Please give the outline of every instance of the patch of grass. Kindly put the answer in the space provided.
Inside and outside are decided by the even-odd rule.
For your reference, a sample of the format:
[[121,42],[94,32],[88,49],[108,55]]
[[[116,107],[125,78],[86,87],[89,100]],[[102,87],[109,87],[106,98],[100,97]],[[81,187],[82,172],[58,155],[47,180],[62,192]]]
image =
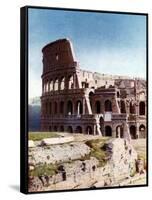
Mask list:
[[99,162],[99,167],[101,167],[105,165],[107,161],[108,154],[103,148],[103,147],[105,143],[108,139],[109,138],[104,138],[100,139],[90,140],[86,141],[86,143],[85,144],[89,146],[91,149],[90,157],[95,157]]
[[29,140],[37,141],[41,140],[45,138],[50,138],[59,137],[59,135],[55,132],[29,132],[29,136],[28,134]]
[[54,164],[43,164],[35,166],[34,170],[29,171],[29,176],[38,176],[36,177],[44,175],[51,176],[55,174],[57,170],[57,166]]

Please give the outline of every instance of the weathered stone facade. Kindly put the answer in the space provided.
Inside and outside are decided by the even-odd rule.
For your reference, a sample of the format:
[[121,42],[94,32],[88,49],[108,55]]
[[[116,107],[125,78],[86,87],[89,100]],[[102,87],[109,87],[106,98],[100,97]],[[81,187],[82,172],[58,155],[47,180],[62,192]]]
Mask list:
[[146,81],[141,79],[121,76],[115,76],[89,72],[80,69],[79,64],[76,60],[71,42],[67,39],[60,39],[45,46],[42,51],[43,53],[43,64],[42,85],[41,108],[41,131],[55,131],[75,133],[81,133],[117,137],[124,137],[129,139],[144,138],[146,137],[146,107],[147,102],[146,91]]

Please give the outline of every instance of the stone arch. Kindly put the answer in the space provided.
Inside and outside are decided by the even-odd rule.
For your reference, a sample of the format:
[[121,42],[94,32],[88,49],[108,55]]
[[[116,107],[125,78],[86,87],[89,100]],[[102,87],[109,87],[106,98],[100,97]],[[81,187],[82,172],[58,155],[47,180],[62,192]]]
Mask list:
[[132,139],[136,139],[137,138],[136,131],[136,126],[132,125],[130,127],[130,135]]
[[48,102],[45,102],[45,115],[48,115]]
[[51,133],[52,129],[52,128],[53,127],[49,126],[49,130]]
[[58,127],[56,126],[53,127],[55,133],[56,132],[58,131]]
[[52,79],[49,83],[49,91],[52,91],[53,89],[53,81]]
[[105,103],[105,112],[111,112],[112,110],[112,104],[110,100],[106,100]]
[[109,126],[105,126],[105,136],[110,137],[112,136],[112,128]]
[[70,75],[68,78],[68,89],[73,89],[74,88],[73,75]]
[[139,104],[139,115],[145,115],[145,102],[143,101],[142,100]]
[[60,114],[64,114],[64,102],[62,100],[60,103]]
[[101,105],[100,101],[96,101],[95,104],[95,110],[97,114],[100,114],[101,112]]
[[82,133],[82,127],[81,126],[77,126],[76,129],[76,133]]
[[57,102],[54,102],[54,114],[57,114],[58,110],[58,107]]
[[121,109],[121,113],[126,113],[126,106],[124,100],[121,100],[120,103]]
[[92,104],[94,92],[93,94],[92,90],[89,94],[89,98],[91,109],[92,111]]
[[47,80],[46,84],[46,88],[45,91],[48,92],[49,90],[49,82]]
[[70,99],[67,103],[67,114],[69,115],[73,114],[73,104],[71,100]]
[[78,115],[82,114],[83,112],[83,106],[81,101],[79,99],[76,103],[76,110]]
[[69,133],[73,133],[73,130],[72,126],[68,126],[67,131]]
[[86,128],[86,132],[88,135],[92,135],[93,134],[92,127],[91,126],[87,126]]
[[132,102],[130,102],[130,114],[135,114],[136,113],[135,104]]
[[118,125],[116,128],[116,137],[119,138],[124,138],[123,127],[122,125]]
[[146,129],[145,125],[141,124],[139,127],[139,132],[140,136],[138,137],[142,138],[146,138]]
[[60,131],[63,132],[64,132],[64,126],[60,126]]
[[120,98],[120,93],[121,92],[117,91],[117,98]]
[[60,80],[60,90],[64,90],[65,88],[65,77],[62,77]]
[[54,82],[54,90],[57,91],[58,89],[58,79],[56,78]]

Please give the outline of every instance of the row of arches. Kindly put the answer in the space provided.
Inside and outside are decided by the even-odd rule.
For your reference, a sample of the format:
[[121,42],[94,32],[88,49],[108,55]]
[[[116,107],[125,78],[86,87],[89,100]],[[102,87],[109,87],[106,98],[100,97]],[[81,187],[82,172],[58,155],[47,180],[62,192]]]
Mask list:
[[43,85],[43,93],[51,91],[54,91],[68,89],[73,89],[74,87],[74,76],[72,75],[70,75],[67,77],[62,76],[61,78],[57,78],[45,81]]
[[[131,125],[130,128],[130,135],[132,139],[137,139],[138,137],[141,138],[146,138],[146,129],[145,125],[141,124],[139,127],[139,130],[136,129],[138,128],[134,125]],[[137,135],[137,131],[139,131],[139,135]]]
[[[62,132],[75,133],[83,133],[83,130],[81,126],[76,126],[78,127],[74,128],[71,126],[63,127],[65,126],[49,126],[49,131],[53,131],[57,132],[58,131]],[[87,126],[86,128],[85,126],[85,133],[88,134],[93,134],[93,131],[91,126]]]
[[[112,112],[112,104],[110,100],[106,100],[104,103],[104,111],[107,112]],[[95,103],[95,113],[99,114],[102,113],[101,108],[101,103],[98,99]]]
[[[143,101],[142,100],[139,104],[139,115],[145,115],[145,102]],[[129,104],[129,110],[130,114],[136,114],[136,107],[135,103],[131,102]],[[121,113],[126,113],[126,105],[124,100],[121,100],[119,103]]]
[[71,100],[70,100],[65,103],[64,101],[56,102],[58,101],[52,102],[45,102],[43,105],[42,113],[45,117],[46,114],[47,116],[50,115],[55,114],[53,115],[60,114],[65,114],[70,115],[75,114],[79,115],[83,113],[83,105],[81,101],[81,100],[76,101],[75,105]]

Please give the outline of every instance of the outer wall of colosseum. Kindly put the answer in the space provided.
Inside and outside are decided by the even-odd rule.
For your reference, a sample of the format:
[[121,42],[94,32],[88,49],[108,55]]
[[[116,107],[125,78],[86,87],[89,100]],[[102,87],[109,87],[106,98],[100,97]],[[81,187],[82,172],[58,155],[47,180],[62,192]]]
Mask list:
[[139,138],[146,138],[146,115],[147,111],[146,100],[146,81],[141,79],[119,76],[115,76],[89,72],[80,69],[79,64],[76,60],[71,42],[66,39],[62,39],[53,42],[45,46],[42,51],[43,55],[42,93],[41,100],[41,127],[42,131],[55,131],[75,133],[81,133],[117,137],[125,137],[134,139]]

